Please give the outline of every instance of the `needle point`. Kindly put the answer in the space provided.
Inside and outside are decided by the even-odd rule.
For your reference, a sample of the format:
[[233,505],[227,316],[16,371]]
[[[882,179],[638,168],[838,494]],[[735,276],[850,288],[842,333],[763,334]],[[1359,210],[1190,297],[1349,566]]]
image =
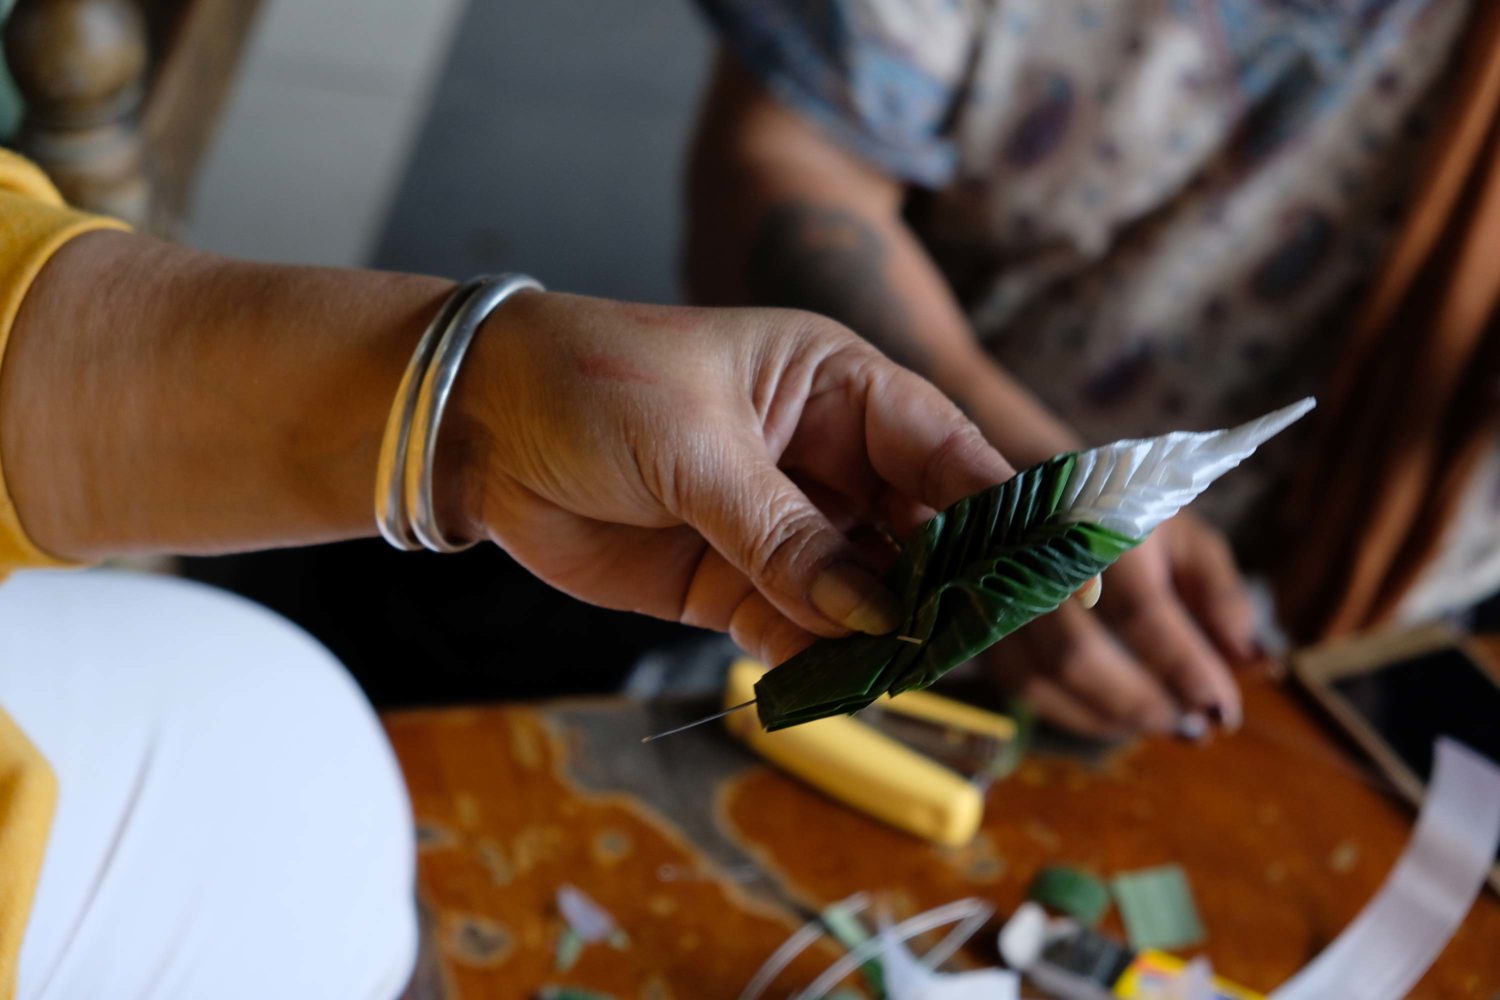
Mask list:
[[641,741],[644,744],[694,728],[701,725],[721,719],[735,712],[756,705],[756,700],[752,699],[737,705],[733,706],[718,713],[704,717],[675,728],[666,731],[643,737]]

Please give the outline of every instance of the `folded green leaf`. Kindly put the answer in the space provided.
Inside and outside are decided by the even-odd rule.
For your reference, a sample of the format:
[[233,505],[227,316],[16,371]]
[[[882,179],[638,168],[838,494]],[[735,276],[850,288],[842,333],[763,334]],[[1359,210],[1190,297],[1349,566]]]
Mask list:
[[1122,441],[1086,452],[1063,454],[1024,471],[1009,481],[959,501],[927,522],[910,540],[885,580],[906,611],[902,626],[893,634],[821,640],[766,674],[756,683],[757,710],[764,729],[774,730],[833,715],[857,712],[884,694],[922,688],[1032,620],[1057,608],[1091,577],[1096,576],[1270,437],[1313,408],[1310,398],[1233,429],[1198,433],[1178,432],[1151,439]]
[[963,500],[933,518],[915,535],[886,579],[910,611],[897,634],[821,640],[763,677],[756,687],[758,712],[765,729],[777,729],[828,716],[858,712],[883,694],[923,687],[1032,619],[1056,608],[1086,581],[1103,570],[1137,541],[1095,525],[1062,523],[1056,519],[1059,499],[1077,457],[1069,453],[1027,470],[1011,480]]

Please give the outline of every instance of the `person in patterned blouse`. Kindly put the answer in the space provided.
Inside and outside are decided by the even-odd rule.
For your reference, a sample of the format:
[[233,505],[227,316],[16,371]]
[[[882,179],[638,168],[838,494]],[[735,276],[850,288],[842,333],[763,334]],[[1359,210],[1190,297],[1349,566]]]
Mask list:
[[[1324,387],[1340,346],[1331,323],[1374,270],[1398,224],[1413,157],[1470,6],[1466,0],[1354,0],[1339,4],[1234,0],[814,0],[704,0],[721,47],[691,156],[685,271],[694,298],[710,304],[758,303],[803,307],[841,319],[896,360],[930,377],[1019,465],[1083,445],[1186,428],[1222,427]],[[1234,727],[1241,709],[1231,667],[1256,657],[1257,617],[1232,551],[1267,562],[1264,505],[1282,489],[1307,431],[1277,442],[1259,464],[1204,495],[1199,517],[1180,517],[1117,566],[1095,617],[1072,608],[1034,624],[988,654],[990,668],[1052,720],[1093,736],[1171,729],[1184,712],[1199,711]],[[1420,620],[1474,603],[1500,584],[1500,446],[1473,478],[1459,528],[1405,599],[1400,617]]]

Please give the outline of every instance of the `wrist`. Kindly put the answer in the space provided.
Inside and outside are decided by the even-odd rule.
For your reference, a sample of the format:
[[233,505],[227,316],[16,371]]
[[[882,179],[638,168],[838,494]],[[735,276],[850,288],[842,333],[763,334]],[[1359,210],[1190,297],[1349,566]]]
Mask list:
[[451,283],[427,277],[246,263],[128,234],[97,233],[75,239],[48,262],[29,293],[13,330],[0,390],[0,427],[7,479],[23,523],[40,548],[82,562],[130,552],[212,553],[358,537],[372,532],[371,494],[380,437],[401,372],[425,323]]
[[456,541],[496,540],[500,531],[492,498],[495,487],[515,465],[513,453],[524,429],[518,411],[528,396],[527,375],[538,375],[524,348],[536,323],[535,309],[556,294],[529,288],[508,296],[489,313],[476,333],[457,376],[442,424],[434,464],[434,501],[440,526]]

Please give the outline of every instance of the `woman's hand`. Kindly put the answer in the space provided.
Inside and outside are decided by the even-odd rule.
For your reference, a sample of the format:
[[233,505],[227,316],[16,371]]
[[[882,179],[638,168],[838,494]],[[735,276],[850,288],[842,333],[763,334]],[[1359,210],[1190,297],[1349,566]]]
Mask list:
[[1230,729],[1239,726],[1242,702],[1229,665],[1253,660],[1258,654],[1252,637],[1253,611],[1229,548],[1222,535],[1189,513],[1180,513],[1112,567],[1095,613],[1070,604],[1034,622],[988,652],[984,658],[1003,685],[1022,694],[1048,720],[1084,735],[1110,739],[1137,731],[1170,732],[1184,712],[1200,712]]
[[740,644],[774,664],[819,635],[888,631],[898,625],[896,603],[877,578],[882,567],[852,546],[844,529],[863,524],[910,528],[937,509],[1009,477],[1014,471],[944,396],[836,323],[807,313],[764,309],[717,310],[636,305],[560,294],[522,293],[498,309],[474,345],[459,382],[443,449],[466,469],[454,509],[471,533],[489,536],[545,581],[585,600],[730,632]]

